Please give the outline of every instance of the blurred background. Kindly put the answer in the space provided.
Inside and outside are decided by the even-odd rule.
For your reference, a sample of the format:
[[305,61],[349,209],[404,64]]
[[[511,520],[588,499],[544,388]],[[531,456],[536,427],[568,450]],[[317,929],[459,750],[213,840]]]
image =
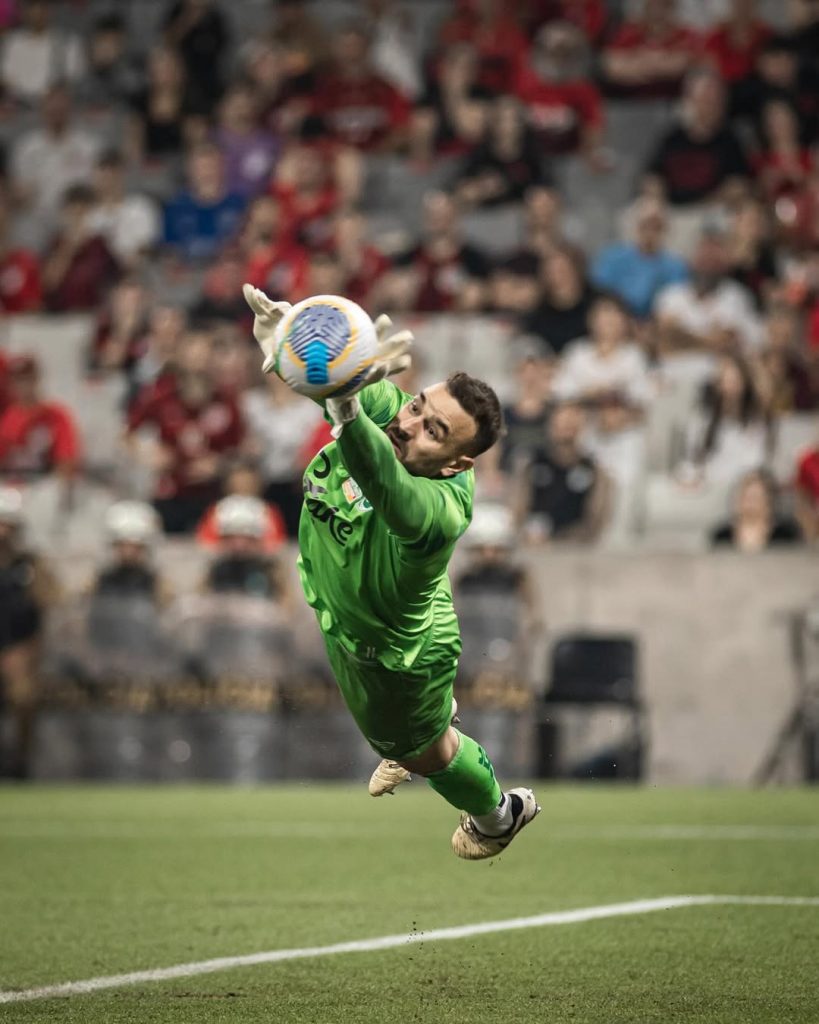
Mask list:
[[466,727],[486,745],[503,775],[645,780],[655,783],[756,784],[819,778],[819,4],[814,0],[321,0],[108,0],[0,0],[0,774],[15,778],[124,780],[366,778],[375,760],[340,703],[294,572],[303,467],[330,436],[317,407],[261,374],[240,285],[248,280],[278,300],[340,292],[416,332],[416,366],[399,383],[410,391],[457,368],[487,378],[503,398],[508,428],[503,443],[479,461],[475,518],[451,567],[465,646],[456,691]]

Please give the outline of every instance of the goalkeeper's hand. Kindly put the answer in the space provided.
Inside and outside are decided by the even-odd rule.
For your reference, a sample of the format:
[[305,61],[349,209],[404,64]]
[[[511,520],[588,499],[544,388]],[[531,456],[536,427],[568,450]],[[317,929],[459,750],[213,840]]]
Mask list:
[[360,410],[358,394],[362,389],[387,377],[405,371],[411,364],[410,349],[414,339],[410,330],[403,330],[391,335],[392,321],[387,315],[381,314],[374,323],[377,340],[376,354],[372,366],[362,381],[353,391],[341,398],[328,398],[324,404],[335,425],[332,432],[334,436],[338,436],[343,425],[355,419]]
[[264,355],[262,372],[266,374],[275,370],[278,343],[276,337],[276,331],[280,321],[292,307],[289,302],[274,302],[261,290],[246,282],[243,286],[243,294],[254,315],[253,334]]

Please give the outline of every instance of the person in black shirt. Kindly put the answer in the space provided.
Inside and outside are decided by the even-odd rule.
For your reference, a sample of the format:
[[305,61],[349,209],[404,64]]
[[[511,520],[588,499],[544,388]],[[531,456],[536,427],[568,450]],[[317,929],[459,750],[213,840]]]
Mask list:
[[86,634],[89,645],[94,654],[107,656],[130,655],[135,662],[158,651],[162,645],[159,613],[170,598],[170,591],[153,564],[153,549],[161,531],[159,516],[151,506],[139,501],[120,501],[112,505],[106,512],[105,527],[110,544],[109,558],[89,586]]
[[536,335],[544,340],[555,354],[559,355],[568,344],[587,333],[587,318],[595,293],[587,281],[582,257],[571,248],[556,248],[544,257],[541,267],[541,277],[545,291],[541,302],[523,319],[522,328],[526,333]]
[[749,165],[738,139],[726,121],[725,87],[714,72],[699,69],[686,79],[681,123],[671,129],[661,140],[647,167],[645,187],[648,192],[661,194],[672,207],[681,207],[724,199],[736,189],[737,183],[750,177]]
[[732,98],[732,118],[750,121],[760,145],[765,143],[764,119],[766,106],[773,101],[784,102],[792,109],[798,120],[800,141],[807,147],[819,140],[819,69],[815,61],[800,59],[798,44],[791,37],[776,35],[768,39],[757,56],[754,73],[748,80],[739,84]]
[[287,604],[288,590],[281,564],[264,551],[264,540],[268,525],[266,504],[259,498],[247,495],[231,495],[219,501],[215,507],[215,521],[219,544],[217,555],[209,567],[204,584],[205,591],[212,594],[230,594],[261,598]]
[[545,442],[534,454],[522,474],[522,486],[518,501],[518,519],[527,541],[534,543],[557,541],[593,542],[598,538],[609,517],[611,489],[610,481],[591,455],[585,452],[582,445],[582,436],[586,426],[586,416],[582,404],[575,402],[564,402],[553,409],[547,428]]
[[0,490],[0,695],[12,725],[12,737],[9,751],[0,750],[0,775],[4,771],[16,778],[24,778],[28,774],[33,728],[39,697],[37,675],[38,644],[42,630],[45,610],[56,596],[56,583],[46,563],[24,545],[22,537],[23,521],[21,496],[16,490],[2,486]]
[[731,546],[740,552],[753,553],[775,546],[799,544],[804,539],[797,523],[789,518],[782,518],[777,515],[777,489],[775,481],[766,470],[756,470],[745,475],[739,483],[734,501],[731,520],[715,528],[711,535],[712,546]]
[[209,106],[219,99],[224,87],[222,64],[230,42],[227,24],[223,14],[212,0],[176,0],[167,12],[164,22],[164,33],[166,44],[178,49],[185,63],[190,82],[204,102]]
[[520,104],[514,97],[504,96],[495,100],[488,112],[488,124],[483,141],[466,159],[457,176],[455,186],[456,196],[462,205],[483,207],[522,202],[531,186],[551,186],[551,179],[538,146],[524,119]]

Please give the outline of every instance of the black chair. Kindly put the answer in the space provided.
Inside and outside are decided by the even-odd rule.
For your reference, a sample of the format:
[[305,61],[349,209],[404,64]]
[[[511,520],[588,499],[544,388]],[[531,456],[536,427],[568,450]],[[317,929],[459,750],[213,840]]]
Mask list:
[[[540,726],[538,766],[541,777],[598,778],[635,780],[641,778],[647,743],[645,712],[639,690],[639,646],[635,637],[627,635],[578,632],[561,636],[553,646]],[[560,707],[591,708],[610,706],[622,709],[628,717],[628,734],[625,741],[603,747],[573,762],[562,750]]]

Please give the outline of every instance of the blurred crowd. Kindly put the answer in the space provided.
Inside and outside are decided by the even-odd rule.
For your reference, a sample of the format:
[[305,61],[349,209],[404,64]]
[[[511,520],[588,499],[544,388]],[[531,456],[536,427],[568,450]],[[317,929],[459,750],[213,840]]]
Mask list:
[[[120,382],[122,449],[110,497],[139,499],[144,528],[218,547],[232,543],[207,586],[246,585],[287,601],[270,558],[296,532],[303,466],[329,438],[320,410],[259,373],[241,288],[245,280],[291,303],[316,293],[344,293],[369,310],[417,323],[422,377],[424,319],[457,314],[490,318],[509,329],[503,357],[507,436],[479,465],[478,488],[503,537],[496,547],[507,561],[516,544],[596,543],[620,521],[639,538],[647,448],[660,430],[664,445],[648,459],[665,472],[648,487],[654,507],[688,507],[710,494],[706,539],[746,551],[819,540],[819,2],[740,0],[340,0],[329,5],[295,0],[108,2],[104,0],[4,0],[0,5],[0,310],[5,316],[81,314],[94,322],[78,373],[86,380]],[[79,411],[44,383],[43,356],[15,347],[0,351],[0,467],[8,509],[43,477],[57,483],[66,511],[87,467]],[[99,586],[155,587],[125,541],[126,558]],[[10,595],[23,557],[5,538],[0,548],[0,591]],[[260,566],[235,570],[249,540]],[[25,519],[24,504],[11,515],[14,535]],[[496,550],[485,571],[497,583]]]

